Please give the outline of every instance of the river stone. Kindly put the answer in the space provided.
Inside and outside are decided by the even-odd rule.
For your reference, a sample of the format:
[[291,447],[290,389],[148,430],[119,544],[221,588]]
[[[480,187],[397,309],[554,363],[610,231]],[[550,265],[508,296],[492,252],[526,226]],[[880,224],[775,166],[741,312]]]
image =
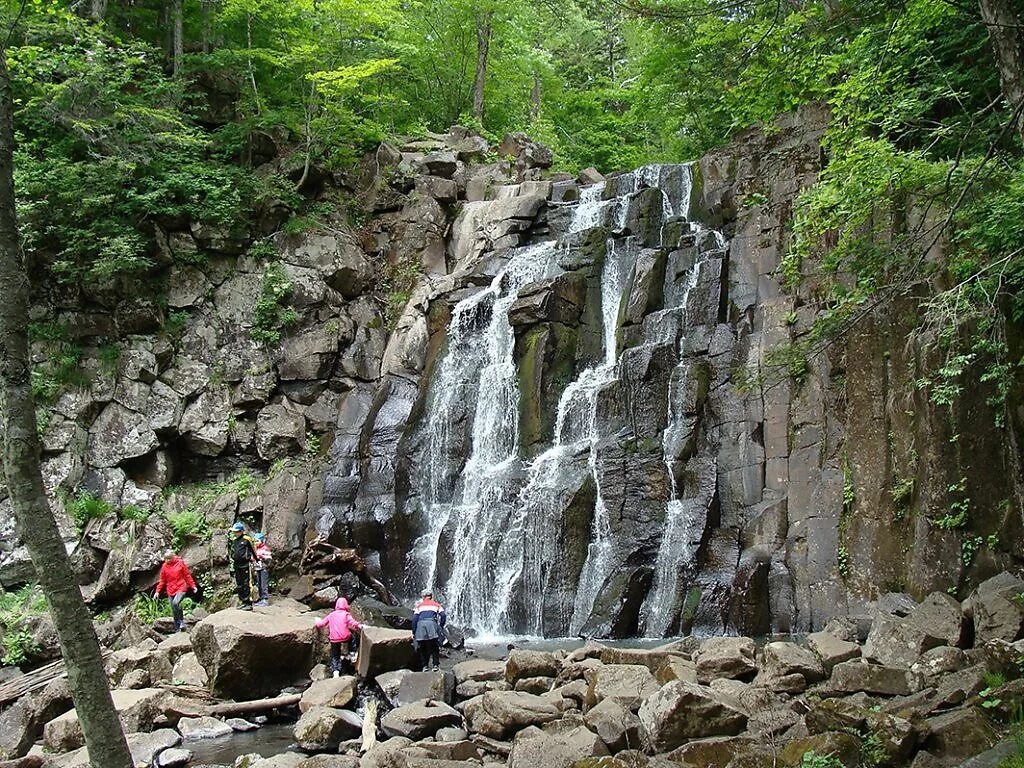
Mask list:
[[755,661],[756,648],[752,639],[744,637],[723,637],[710,637],[703,642],[694,659],[696,666],[698,681],[705,684],[716,678],[745,679],[751,678],[756,674],[757,668]]
[[450,704],[454,702],[455,692],[455,677],[451,671],[428,671],[424,672],[409,672],[400,678],[397,689],[392,698],[392,706],[398,706],[428,699],[433,699]]
[[866,663],[862,661],[848,661],[837,665],[832,669],[831,684],[838,691],[850,693],[862,692],[887,696],[906,696],[918,689],[916,676],[907,669]]
[[[126,733],[126,740],[135,765],[141,767],[154,765],[155,758],[163,751],[178,746],[181,742],[181,737],[177,732],[171,729],[161,729],[146,733]],[[48,768],[91,768],[87,748],[83,747],[72,752],[52,758],[46,764]]]
[[194,718],[183,717],[178,721],[177,728],[184,741],[193,741],[223,737],[233,733],[232,727],[220,719],[208,715]]
[[981,583],[973,595],[965,603],[973,618],[975,637],[977,643],[993,639],[999,639],[1011,642],[1024,637],[1024,607],[1019,596],[1024,593],[1024,580],[1005,571]]
[[180,684],[198,687],[205,687],[209,681],[209,677],[205,669],[200,663],[194,652],[189,652],[182,656],[174,665],[171,677],[175,684]]
[[385,714],[381,721],[381,727],[388,736],[402,736],[415,740],[434,735],[440,728],[461,726],[463,717],[455,710],[446,704],[434,701],[402,705]]
[[[580,760],[608,754],[608,749],[598,736],[582,725],[574,724],[567,727],[559,727],[548,731],[549,726],[542,730],[534,726],[529,727],[519,732],[514,739],[508,762],[508,768],[569,768]],[[560,725],[553,722],[551,726]]]
[[[464,710],[472,730],[494,738],[501,738],[503,734],[512,734],[530,725],[540,725],[558,719],[561,713],[559,708],[547,698],[531,694],[512,691],[496,691],[486,693],[480,698],[478,711],[471,717],[471,709]],[[476,724],[485,718],[490,718],[497,727],[496,732],[488,732]]]
[[649,746],[656,752],[667,752],[680,746],[689,739],[720,735],[736,735],[744,729],[748,716],[723,696],[707,686],[680,681],[667,685],[645,700],[639,710],[639,719],[645,731]]
[[833,667],[837,664],[860,657],[861,649],[858,644],[838,637],[828,632],[823,631],[809,634],[807,638],[808,647],[817,654],[821,661],[825,673],[830,674]]
[[505,665],[505,678],[508,683],[514,685],[519,679],[534,677],[553,677],[557,675],[561,667],[561,663],[552,653],[515,649],[510,652]]
[[[149,730],[160,712],[160,705],[165,693],[162,689],[138,689],[134,690],[112,690],[111,694],[115,708],[119,714],[126,734]],[[43,730],[43,740],[45,748],[52,752],[70,752],[84,746],[84,739],[76,711],[72,710],[46,723]]]
[[418,668],[418,660],[412,645],[412,635],[409,631],[364,625],[361,634],[356,665],[358,676],[365,679],[372,678],[381,673],[396,670]]
[[287,600],[256,611],[228,609],[217,612],[200,622],[191,633],[196,656],[209,675],[211,690],[218,695],[239,699],[250,699],[275,693],[293,681],[305,677],[313,662],[313,643],[315,632],[311,615],[304,612],[304,606]]
[[769,677],[779,679],[794,674],[800,674],[808,684],[819,681],[824,678],[824,671],[822,663],[813,651],[790,642],[779,641],[766,644],[763,651],[763,670]]
[[305,712],[314,707],[344,708],[355,699],[357,691],[357,679],[353,676],[344,676],[337,678],[329,678],[315,682],[303,693],[299,705],[300,712]]
[[472,659],[455,664],[452,669],[457,685],[468,681],[479,682],[500,680],[504,678],[506,666],[503,662],[480,659]]
[[185,766],[192,760],[193,754],[191,750],[179,748],[170,748],[159,753],[159,764],[160,768],[175,768],[179,766]]
[[302,714],[294,727],[293,734],[296,741],[303,750],[311,751],[336,750],[341,741],[361,733],[362,723],[358,715],[347,710],[324,707],[313,707]]
[[260,726],[243,718],[235,717],[224,720],[235,732],[248,732],[258,730]]
[[605,699],[612,699],[623,705],[627,709],[634,712],[639,708],[642,701],[658,690],[659,686],[653,675],[647,667],[635,665],[617,664],[599,667],[586,672],[585,677],[588,687],[585,700],[585,709],[589,709]]
[[609,698],[602,701],[590,709],[583,718],[586,726],[597,734],[612,753],[616,753],[626,749],[642,749],[641,736],[642,730],[639,718],[632,712],[617,701]]
[[417,749],[426,751],[432,759],[451,761],[477,760],[480,756],[480,748],[473,742],[467,739],[458,741],[444,741],[435,739],[435,741],[422,741],[417,743]]

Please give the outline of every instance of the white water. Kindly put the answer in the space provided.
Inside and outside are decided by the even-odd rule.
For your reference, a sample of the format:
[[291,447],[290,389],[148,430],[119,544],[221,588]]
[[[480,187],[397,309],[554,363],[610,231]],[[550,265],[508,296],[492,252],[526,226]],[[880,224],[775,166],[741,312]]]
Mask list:
[[[619,360],[618,319],[640,248],[631,238],[610,237],[600,280],[603,353],[599,361],[581,370],[560,395],[551,445],[524,466],[518,436],[519,396],[513,353],[516,338],[506,314],[525,285],[556,273],[560,244],[551,241],[519,249],[488,288],[458,303],[452,312],[447,351],[432,377],[419,491],[425,528],[410,557],[411,577],[436,588],[446,599],[452,620],[490,636],[508,635],[510,631],[549,635],[550,618],[542,614],[543,597],[565,555],[559,551],[566,502],[589,475],[595,494],[590,541],[575,597],[556,624],[576,634],[585,626],[604,585],[618,565],[612,522],[604,501],[598,446],[612,435],[600,435],[598,411],[599,394],[617,380]],[[606,183],[583,188],[568,225],[569,235],[602,225],[621,231],[629,221],[630,207],[641,190],[658,187],[662,194],[662,221],[688,214],[692,173],[688,166],[648,166],[615,181],[618,196],[605,200]],[[654,585],[645,607],[648,634],[661,630],[656,616],[674,601],[680,567],[692,558],[695,516],[673,482]],[[687,277],[686,289],[664,294],[672,306],[645,319],[644,343],[681,343],[687,297],[700,272],[698,263]],[[681,417],[670,397],[665,444]],[[443,558],[448,572],[438,570]]]

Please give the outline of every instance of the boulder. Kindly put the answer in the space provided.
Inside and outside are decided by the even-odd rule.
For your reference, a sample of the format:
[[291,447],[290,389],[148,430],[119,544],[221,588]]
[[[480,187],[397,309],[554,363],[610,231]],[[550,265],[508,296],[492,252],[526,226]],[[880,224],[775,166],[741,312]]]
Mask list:
[[753,737],[746,735],[714,737],[691,740],[666,756],[674,763],[695,768],[703,768],[707,766],[728,766],[735,756],[748,754],[757,743]]
[[[116,651],[107,659],[106,668],[111,687],[119,688],[144,687],[148,685],[172,681],[172,669],[169,657],[165,652],[159,650],[155,642],[148,640],[141,644]],[[131,673],[136,673],[136,677],[142,681],[142,685],[126,685],[125,680]]]
[[581,724],[568,720],[564,726],[560,723],[553,723],[543,730],[536,727],[530,727],[517,734],[508,758],[508,768],[570,768],[580,760],[607,755],[609,751],[599,737]]
[[860,657],[862,648],[856,643],[843,639],[825,631],[810,633],[807,638],[808,647],[820,658],[825,673],[830,674],[833,667],[837,664]]
[[736,735],[743,730],[747,722],[747,715],[739,709],[733,701],[710,688],[699,684],[678,681],[667,685],[645,700],[639,710],[639,719],[645,731],[649,747],[657,752],[666,752],[675,749],[690,739],[722,735]]
[[561,663],[553,654],[545,652],[514,649],[510,653],[505,664],[505,678],[508,683],[514,685],[519,679],[534,677],[553,677],[557,675],[561,667]]
[[428,671],[426,672],[410,672],[402,676],[398,684],[397,689],[391,699],[394,707],[428,699],[433,699],[450,704],[454,702],[455,692],[455,677],[451,671]]
[[305,447],[306,429],[305,418],[300,410],[288,401],[284,401],[267,406],[260,411],[257,420],[255,437],[257,450],[261,458],[268,462],[289,454],[301,452]]
[[640,706],[642,701],[659,689],[658,683],[648,668],[644,666],[621,664],[603,666],[586,671],[585,678],[588,686],[585,699],[585,708],[589,709],[604,700],[611,699],[619,703],[628,710],[635,712]]
[[115,402],[111,402],[106,406],[93,423],[89,430],[89,464],[97,468],[115,467],[127,459],[144,456],[159,447],[159,441],[146,416]]
[[366,626],[362,628],[356,665],[358,675],[363,678],[371,678],[381,673],[394,670],[418,668],[418,659],[412,645],[412,636],[410,632],[383,627]]
[[499,739],[532,725],[541,725],[557,719],[561,716],[560,708],[547,698],[527,693],[511,691],[494,691],[483,694],[476,707],[466,707],[465,712],[471,730]]
[[[161,729],[146,733],[126,733],[126,740],[134,762],[136,766],[150,766],[154,765],[157,755],[180,744],[181,738],[177,732],[171,729]],[[72,752],[58,756],[46,763],[47,768],[91,768],[87,749],[83,747]]]
[[532,677],[528,678],[523,678],[517,681],[514,686],[514,690],[537,694],[543,694],[551,691],[554,681],[554,677]]
[[756,648],[752,639],[744,637],[712,637],[703,642],[694,659],[696,666],[698,681],[705,684],[716,678],[743,679],[750,679],[757,673],[755,658]]
[[863,692],[887,696],[904,696],[914,692],[919,688],[917,677],[907,669],[882,665],[869,664],[862,661],[848,661],[836,665],[832,670],[831,683],[837,691],[849,693]]
[[966,601],[965,606],[972,617],[976,642],[997,639],[1013,642],[1024,637],[1024,608],[1019,597],[1024,591],[1024,580],[1010,574],[1005,571],[981,583],[973,595]]
[[302,750],[313,751],[336,750],[341,742],[361,733],[362,723],[359,717],[351,711],[326,707],[313,707],[302,714],[294,727],[293,734],[296,741]]
[[193,651],[182,656],[173,667],[171,678],[174,683],[199,687],[205,687],[209,682],[209,676]]
[[500,680],[504,678],[506,671],[506,665],[499,661],[492,661],[481,659],[472,659],[455,664],[452,669],[457,685],[468,681],[479,682]]
[[360,763],[359,758],[349,755],[336,755],[322,754],[303,759],[298,763],[296,768],[359,768]]
[[940,646],[929,651],[922,655],[920,659],[911,666],[911,671],[930,677],[945,675],[959,670],[967,666],[967,658],[963,650],[946,646]]
[[[161,703],[165,694],[162,689],[142,689],[140,690],[113,690],[111,693],[114,705],[119,714],[125,733],[133,733],[150,730],[154,721],[161,713]],[[76,711],[72,710],[47,722],[43,730],[43,740],[45,748],[52,752],[70,752],[84,746],[84,739]]]
[[823,756],[829,756],[846,768],[858,768],[861,764],[861,740],[850,733],[829,732],[802,738],[794,739],[786,743],[779,754],[779,763],[790,768],[795,768],[802,765],[804,756],[809,752]]
[[424,702],[402,705],[385,714],[381,721],[381,727],[388,736],[402,736],[415,740],[434,735],[440,728],[462,726],[462,717],[456,710],[444,703],[429,700]]
[[193,751],[181,748],[170,748],[159,753],[159,764],[160,768],[179,768],[188,764],[193,759]]
[[216,694],[238,699],[250,699],[275,693],[282,687],[305,676],[313,663],[314,622],[310,614],[299,611],[300,604],[284,601],[256,611],[222,610],[201,621],[192,632],[192,641],[196,656],[209,676],[211,688]]
[[202,716],[193,718],[183,717],[178,721],[177,729],[184,741],[194,741],[217,738],[229,735],[234,732],[232,727],[222,720],[208,716]]
[[959,602],[944,593],[932,593],[905,617],[879,613],[874,619],[863,653],[865,658],[892,666],[910,667],[925,652],[938,646],[958,646],[963,639],[963,618]]
[[808,684],[820,681],[825,676],[822,662],[814,652],[791,642],[776,641],[766,644],[763,651],[763,671],[768,677],[778,679],[794,674],[800,674]]
[[0,760],[7,760],[21,757],[28,753],[36,739],[38,726],[33,698],[24,695],[0,714]]
[[955,710],[927,719],[929,734],[924,745],[926,749],[946,763],[956,763],[989,749],[995,742],[997,737],[995,731],[984,717],[974,707]]
[[355,699],[357,692],[357,679],[353,676],[344,676],[337,678],[330,677],[313,683],[302,695],[299,705],[300,712],[305,712],[314,707],[344,708]]
[[597,734],[612,753],[616,753],[626,749],[642,749],[641,738],[642,730],[639,718],[632,712],[617,701],[609,698],[602,701],[588,711],[584,717],[585,725]]

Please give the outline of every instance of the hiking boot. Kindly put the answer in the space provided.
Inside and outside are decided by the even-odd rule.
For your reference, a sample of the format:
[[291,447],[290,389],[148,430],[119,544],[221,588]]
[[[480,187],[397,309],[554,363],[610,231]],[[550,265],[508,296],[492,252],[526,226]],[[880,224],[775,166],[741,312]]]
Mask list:
[[255,606],[260,607],[265,607],[269,605],[269,601],[265,599],[261,599],[255,603]]
[[250,603],[246,603],[240,606],[240,610],[247,611],[252,611],[254,606]]

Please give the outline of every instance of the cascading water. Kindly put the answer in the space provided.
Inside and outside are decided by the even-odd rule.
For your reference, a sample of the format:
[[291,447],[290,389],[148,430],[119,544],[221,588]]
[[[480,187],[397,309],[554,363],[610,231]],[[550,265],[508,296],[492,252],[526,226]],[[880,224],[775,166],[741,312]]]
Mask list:
[[[553,625],[577,634],[587,622],[604,585],[618,564],[613,522],[606,507],[598,445],[616,436],[605,432],[597,414],[601,391],[619,385],[621,315],[641,251],[651,247],[671,250],[675,243],[663,244],[666,222],[687,217],[692,177],[690,166],[648,166],[623,177],[583,188],[563,228],[563,238],[517,249],[489,287],[455,304],[448,332],[447,351],[431,378],[425,433],[427,456],[419,483],[419,503],[424,524],[410,556],[410,577],[437,588],[446,599],[452,619],[485,634],[549,634]],[[519,392],[515,359],[516,335],[507,314],[526,285],[558,273],[562,255],[568,259],[574,235],[603,226],[607,237],[600,274],[600,355],[595,363],[582,367],[560,393],[550,446],[525,463],[519,443]],[[574,592],[554,619],[539,607],[564,554],[558,550],[567,497],[588,483],[592,485],[590,540]],[[684,545],[690,541],[685,500],[679,498],[674,480],[653,590],[646,604],[647,632],[665,631],[653,616],[675,600],[677,561],[691,554]],[[665,275],[665,308],[651,329],[645,319],[643,344],[679,343],[689,288],[681,290],[670,269]],[[645,189],[659,189],[662,203],[660,213],[662,237],[642,244],[628,230],[632,209]],[[673,404],[669,401],[665,442],[676,418]],[[691,287],[701,266],[695,263],[685,283]]]

